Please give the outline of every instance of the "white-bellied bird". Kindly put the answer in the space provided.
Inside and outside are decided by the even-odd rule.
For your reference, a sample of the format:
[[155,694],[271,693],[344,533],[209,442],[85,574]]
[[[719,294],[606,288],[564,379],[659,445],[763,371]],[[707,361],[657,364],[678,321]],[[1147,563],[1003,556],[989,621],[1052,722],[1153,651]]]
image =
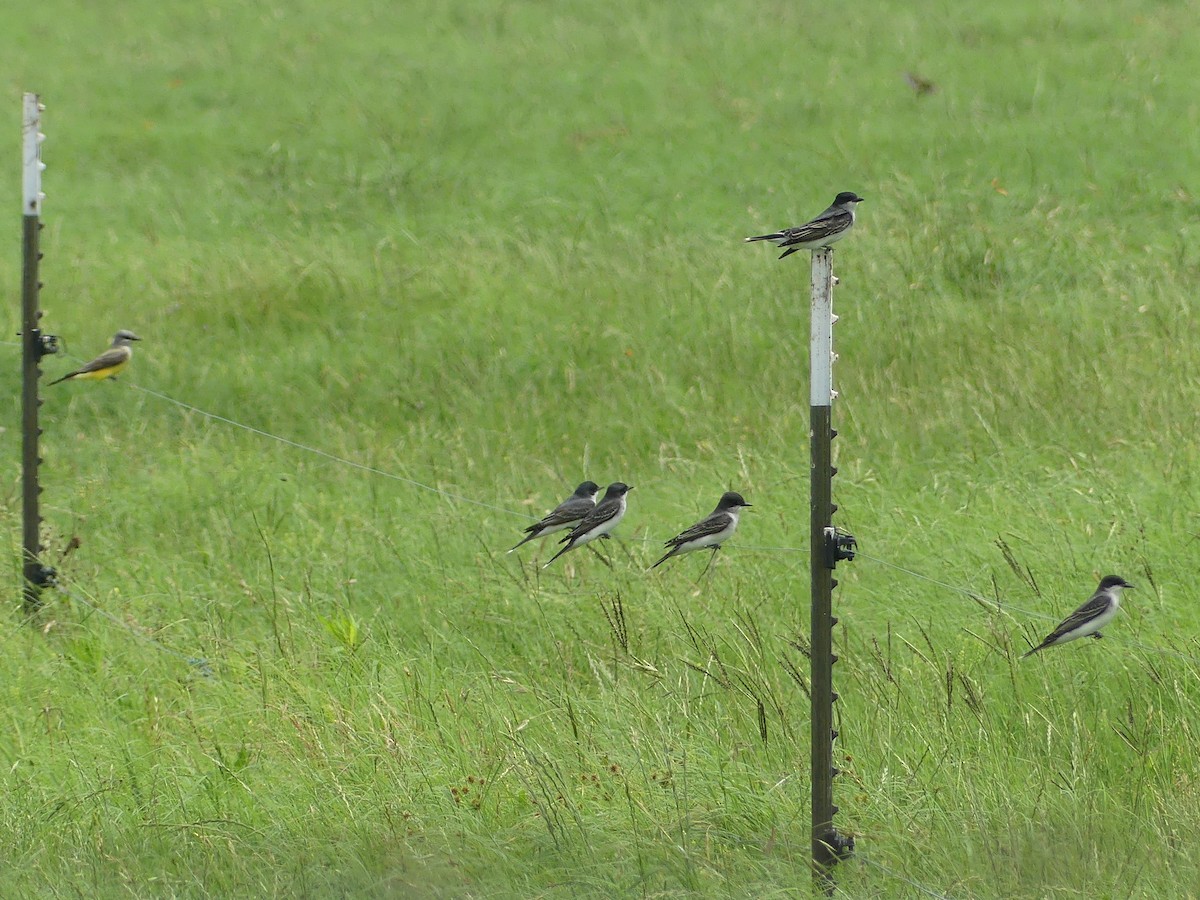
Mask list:
[[1095,593],[1051,632],[1041,643],[1024,655],[1023,659],[1048,647],[1065,643],[1090,635],[1097,639],[1101,637],[1100,630],[1111,621],[1119,609],[1121,591],[1135,587],[1119,576],[1109,575],[1102,578]]
[[827,247],[846,236],[855,224],[855,207],[864,199],[853,192],[840,192],[827,209],[805,224],[772,233],[745,238],[746,242],[769,241],[784,249],[779,260],[801,249],[818,249]]
[[664,543],[669,548],[668,552],[650,568],[656,567],[672,557],[707,548],[716,552],[726,540],[732,536],[738,525],[741,511],[751,506],[739,493],[730,491],[723,494],[713,512],[689,528]]
[[598,485],[591,481],[582,482],[574,493],[543,518],[525,529],[526,536],[516,545],[507,552],[511,553],[524,544],[535,539],[576,526],[596,505],[596,498],[600,489]]
[[608,486],[603,498],[560,543],[566,544],[542,567],[545,568],[557,558],[570,550],[599,538],[606,538],[622,519],[627,507],[627,493],[634,488],[621,482],[614,482]]

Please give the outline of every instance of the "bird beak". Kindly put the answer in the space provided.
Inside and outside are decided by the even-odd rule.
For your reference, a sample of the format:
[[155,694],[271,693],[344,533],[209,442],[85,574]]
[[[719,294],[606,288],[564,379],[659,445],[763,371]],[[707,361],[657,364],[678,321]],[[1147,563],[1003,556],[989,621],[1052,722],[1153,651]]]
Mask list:
[[742,503],[743,507],[746,508],[752,507],[752,504],[748,503]]

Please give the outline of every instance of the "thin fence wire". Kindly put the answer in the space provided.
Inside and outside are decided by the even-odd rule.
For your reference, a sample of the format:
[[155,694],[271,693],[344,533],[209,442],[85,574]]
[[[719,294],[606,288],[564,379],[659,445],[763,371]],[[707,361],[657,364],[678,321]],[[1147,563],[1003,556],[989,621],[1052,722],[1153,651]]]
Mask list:
[[[200,416],[219,422],[350,467],[412,486],[446,498],[530,521],[536,521],[539,517],[526,512],[483,502],[452,492],[446,491],[426,483],[358,462],[259,428],[238,421],[220,414],[205,410],[135,382],[128,382],[130,387]],[[810,551],[806,548],[760,546],[737,544],[739,551],[805,553]],[[638,542],[662,543],[656,538],[642,536],[628,539]],[[22,347],[18,342],[0,342],[4,346]],[[64,354],[82,364],[83,359],[69,354]]]
[[1147,652],[1171,656],[1191,663],[1195,665],[1200,665],[1200,658],[1169,647],[1165,647],[1146,644],[1142,642],[1128,638],[1120,636],[1114,639],[1120,643],[1128,645]]
[[[538,517],[528,513],[475,500],[457,493],[450,492],[416,480],[351,460],[264,430],[194,406],[142,385],[131,383],[131,387],[193,413],[235,427],[280,443],[365,472],[398,481],[443,497],[534,522]],[[805,549],[786,547],[767,547],[739,544],[738,550],[761,552],[809,552]],[[661,543],[657,538],[644,536],[629,538],[635,542]]]
[[292,447],[365,472],[401,482],[455,501],[514,516],[529,518],[525,513],[476,500],[371,466],[301,443],[199,408],[147,387],[133,383],[133,388],[201,416],[233,426]]
[[941,900],[954,900],[951,896],[920,883],[860,853],[856,852],[852,858],[857,860],[884,873],[888,877],[906,883],[924,895],[937,898]]
[[[942,581],[913,570],[858,551],[857,556],[888,568],[966,596],[988,611],[1008,615],[1014,613],[1050,621],[1060,621],[1063,617],[1031,610],[983,596],[977,592]],[[1123,636],[1114,639],[1121,643],[1147,652],[1172,656],[1200,666],[1200,658],[1169,647],[1151,645]]]
[[910,576],[936,585],[956,593],[962,594],[992,612],[1005,613],[1017,612],[1035,618],[1055,620],[1055,616],[1026,609],[986,597],[975,591],[942,581],[897,564],[857,551],[856,556],[903,573]]
[[[135,382],[129,382],[130,387],[200,416],[231,426],[349,467],[392,480],[456,501],[508,515],[529,519],[535,518],[526,513],[484,502],[435,487],[431,485],[337,455],[293,440],[200,408]],[[0,345],[21,347],[21,343],[4,341]],[[79,362],[84,360],[69,353],[64,355]]]
[[103,617],[128,633],[161,651],[185,662],[199,671],[202,676],[210,678],[215,677],[210,663],[205,657],[189,656],[138,630],[114,614],[106,610],[80,593],[72,590],[60,583],[55,583],[55,589],[72,601]]
[[[351,468],[396,481],[447,499],[530,521],[538,519],[529,513],[481,501],[329,452],[195,406],[148,387],[130,382],[132,388],[181,409]],[[1019,614],[1031,618],[1057,622],[1058,617],[991,598],[971,589],[953,584],[858,550],[855,556],[966,597],[989,612],[1006,615]],[[740,552],[808,554],[809,548],[740,544],[730,545]],[[1200,665],[1200,658],[1171,648],[1153,646],[1131,640],[1122,640],[1127,644],[1149,652],[1173,656]],[[643,536],[630,538],[634,542],[659,543],[657,538]],[[20,343],[4,341],[0,345],[21,347]]]
[[[527,513],[480,501],[328,452],[203,409],[142,385],[131,383],[133,388],[184,410],[354,469],[409,485],[453,501],[528,520],[538,518]],[[1009,615],[1016,613],[1033,618],[1053,621],[1056,616],[1027,609],[987,597],[976,591],[938,579],[858,550],[855,556],[961,595],[990,612]],[[56,589],[71,600],[106,619],[128,633],[160,651],[183,661],[207,678],[216,677],[207,658],[187,655],[142,632],[87,598],[61,584],[55,584]],[[859,852],[853,858],[892,879],[906,884],[923,895],[944,900],[953,900],[949,895],[916,881]],[[1200,659],[1172,648],[1156,647],[1136,641],[1124,641],[1130,645],[1149,652],[1169,655],[1200,665]],[[771,553],[808,553],[810,548],[738,544],[739,551]],[[18,342],[0,341],[0,346],[22,347]],[[656,541],[648,536],[634,540]],[[840,893],[845,893],[843,889],[834,887]]]

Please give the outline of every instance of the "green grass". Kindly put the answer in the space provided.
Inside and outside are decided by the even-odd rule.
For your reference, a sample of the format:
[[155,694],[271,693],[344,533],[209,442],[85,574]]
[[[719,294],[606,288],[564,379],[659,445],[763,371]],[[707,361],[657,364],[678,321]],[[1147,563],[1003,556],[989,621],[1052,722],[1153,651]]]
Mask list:
[[[146,338],[118,383],[47,387],[42,412],[47,555],[76,599],[55,593],[32,621],[20,615],[19,363],[10,346],[1,450],[13,476],[0,498],[12,559],[5,639],[0,867],[3,896],[551,897],[808,895],[807,554],[808,534],[807,265],[740,238],[804,220],[843,188],[865,195],[859,229],[837,250],[837,514],[867,555],[838,569],[839,826],[857,835],[862,858],[837,872],[849,897],[914,897],[914,882],[956,897],[1185,897],[1200,894],[1200,619],[1194,595],[1200,454],[1200,338],[1194,173],[1200,142],[1194,3],[821,5],[770,2],[146,4],[87,6],[50,0],[5,30],[0,68],[14,144],[21,89],[45,97],[44,324],[86,358],[124,326]],[[549,545],[504,556],[524,526],[585,478],[636,485],[609,567],[582,550],[541,571]],[[1025,648],[1110,571],[1139,585],[1106,636],[1017,662]],[[755,505],[705,580],[703,554],[645,573],[658,544],[705,512],[730,487]],[[8,334],[20,330],[16,152],[0,192],[14,219],[0,239]],[[355,462],[500,509],[454,500],[185,410],[140,387]],[[878,560],[1013,604],[1006,615]],[[902,79],[908,69],[937,81],[938,93],[917,98]]]

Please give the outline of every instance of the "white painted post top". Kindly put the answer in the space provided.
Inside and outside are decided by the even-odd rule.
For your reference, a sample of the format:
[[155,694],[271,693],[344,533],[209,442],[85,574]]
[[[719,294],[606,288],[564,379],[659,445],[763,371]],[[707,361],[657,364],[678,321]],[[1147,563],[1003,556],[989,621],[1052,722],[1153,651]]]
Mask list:
[[23,196],[22,213],[26,216],[39,216],[44,195],[41,190],[41,172],[45,169],[45,165],[41,160],[41,144],[46,136],[40,132],[40,115],[44,108],[40,102],[37,93],[24,93],[23,100],[22,135],[23,139]]
[[832,366],[835,356],[833,350],[833,324],[836,318],[833,313],[832,291],[834,280],[832,272],[832,252],[828,247],[812,251],[811,280],[810,371],[810,404],[814,407],[830,407],[835,393],[833,386]]

